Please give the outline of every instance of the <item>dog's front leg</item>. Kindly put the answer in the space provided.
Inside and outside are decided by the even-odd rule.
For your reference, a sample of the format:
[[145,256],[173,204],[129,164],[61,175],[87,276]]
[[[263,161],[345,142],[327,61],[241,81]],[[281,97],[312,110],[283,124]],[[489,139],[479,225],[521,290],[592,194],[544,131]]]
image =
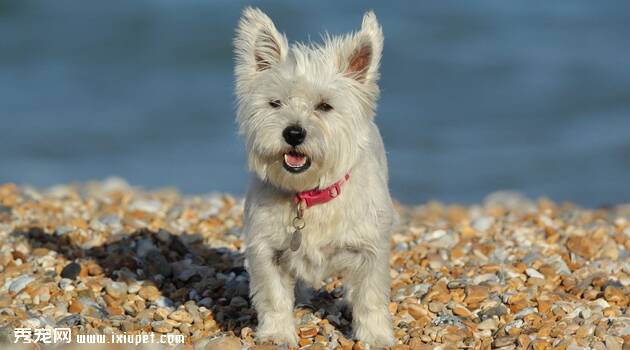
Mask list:
[[355,338],[377,348],[390,346],[394,341],[391,320],[388,308],[390,285],[389,262],[389,251],[380,250],[376,251],[362,251],[357,253],[357,260],[355,266],[345,277],[348,294],[346,298],[351,304],[353,317],[353,330]]
[[250,277],[250,296],[258,315],[258,326],[255,338],[260,341],[272,341],[278,344],[287,344],[291,346],[297,346],[297,337],[293,318],[294,296],[295,279],[279,265],[276,253],[270,247],[258,247],[247,250],[248,270]]

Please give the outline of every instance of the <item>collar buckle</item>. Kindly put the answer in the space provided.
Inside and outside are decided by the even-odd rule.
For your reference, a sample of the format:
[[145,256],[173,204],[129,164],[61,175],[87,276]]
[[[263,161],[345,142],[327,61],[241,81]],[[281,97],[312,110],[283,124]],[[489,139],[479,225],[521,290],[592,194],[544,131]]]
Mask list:
[[349,180],[350,174],[348,173],[340,180],[328,187],[323,189],[315,189],[308,191],[300,192],[296,194],[294,200],[299,203],[303,203],[303,209],[311,207],[314,205],[321,204],[325,203],[333,199],[338,197],[341,193],[341,186]]

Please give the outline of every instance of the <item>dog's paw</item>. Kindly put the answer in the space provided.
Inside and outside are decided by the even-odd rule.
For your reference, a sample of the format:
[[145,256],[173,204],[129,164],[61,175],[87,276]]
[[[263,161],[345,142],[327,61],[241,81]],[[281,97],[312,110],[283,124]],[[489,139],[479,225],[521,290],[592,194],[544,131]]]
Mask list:
[[281,345],[286,344],[292,347],[296,347],[298,344],[298,339],[294,324],[292,319],[277,319],[270,322],[264,322],[260,324],[256,332],[256,340],[259,342],[273,342],[274,344]]
[[394,344],[394,340],[393,333],[391,328],[379,329],[369,329],[365,327],[359,327],[355,332],[355,338],[360,341],[366,344],[370,344],[370,349],[374,350],[377,349],[385,349]]
[[256,334],[256,341],[260,343],[270,342],[279,345],[287,345],[290,347],[296,347],[298,344],[298,340],[296,332],[292,331],[268,330],[259,330]]
[[360,320],[354,322],[354,337],[358,340],[370,345],[370,349],[377,349],[386,348],[394,344],[394,338],[391,323],[386,316],[378,317],[374,317],[374,314],[366,319]]

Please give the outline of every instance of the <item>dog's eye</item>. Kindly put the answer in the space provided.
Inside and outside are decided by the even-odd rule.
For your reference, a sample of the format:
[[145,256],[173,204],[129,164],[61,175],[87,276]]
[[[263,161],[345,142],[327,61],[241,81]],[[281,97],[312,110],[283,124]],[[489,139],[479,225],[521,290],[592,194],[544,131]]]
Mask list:
[[279,100],[271,100],[273,101],[269,101],[269,105],[273,108],[279,108],[281,105],[281,101]]
[[333,109],[333,107],[327,103],[325,102],[321,102],[316,106],[316,110],[324,112],[327,112]]

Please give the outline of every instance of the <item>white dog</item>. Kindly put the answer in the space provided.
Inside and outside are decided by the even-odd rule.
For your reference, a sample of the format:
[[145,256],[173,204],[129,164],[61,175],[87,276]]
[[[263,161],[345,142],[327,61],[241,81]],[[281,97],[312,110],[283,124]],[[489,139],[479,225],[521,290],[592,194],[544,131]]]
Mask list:
[[343,275],[346,297],[352,307],[354,336],[359,340],[376,347],[388,346],[394,342],[388,305],[390,286],[389,257],[390,247],[389,238],[395,215],[389,193],[386,158],[382,139],[373,120],[379,92],[377,83],[383,40],[382,30],[373,12],[365,13],[360,31],[340,37],[325,36],[323,44],[295,44],[291,46],[266,15],[258,9],[246,8],[240,21],[235,39],[237,114],[240,130],[246,140],[249,167],[255,174],[247,195],[245,209],[246,255],[251,282],[251,298],[258,314],[257,339],[296,346],[297,340],[293,316],[295,282],[301,280],[318,288],[323,278],[333,275]]

